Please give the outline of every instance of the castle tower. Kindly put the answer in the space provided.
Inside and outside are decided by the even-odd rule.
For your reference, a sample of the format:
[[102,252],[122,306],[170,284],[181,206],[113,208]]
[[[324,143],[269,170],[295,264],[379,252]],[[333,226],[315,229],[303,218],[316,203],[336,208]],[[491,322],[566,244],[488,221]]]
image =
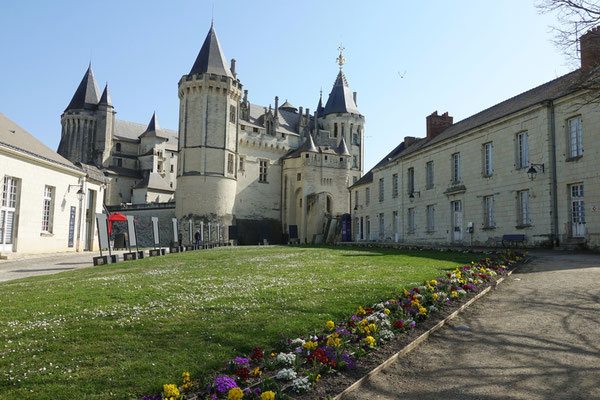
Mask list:
[[62,130],[60,143],[57,152],[73,162],[79,162],[101,166],[108,157],[112,135],[114,112],[107,86],[101,96],[90,64],[73,97],[61,117]]
[[344,48],[339,46],[340,53],[337,59],[339,67],[339,72],[324,108],[320,99],[317,108],[318,115],[320,120],[319,122],[322,127],[330,132],[330,137],[336,140],[337,146],[341,146],[342,138],[343,138],[351,156],[352,157],[350,167],[353,171],[362,171],[364,154],[363,150],[364,126],[364,116],[360,114],[356,104],[356,92],[351,94],[346,78],[343,72],[343,65],[346,61],[342,52]]
[[236,197],[238,150],[238,113],[242,92],[242,86],[235,76],[235,71],[230,70],[223,54],[213,24],[210,29],[190,73],[180,79],[178,89],[180,104],[179,135],[179,161],[177,177],[176,214],[182,226],[188,226],[182,219],[207,222],[229,225],[233,223],[233,209]]

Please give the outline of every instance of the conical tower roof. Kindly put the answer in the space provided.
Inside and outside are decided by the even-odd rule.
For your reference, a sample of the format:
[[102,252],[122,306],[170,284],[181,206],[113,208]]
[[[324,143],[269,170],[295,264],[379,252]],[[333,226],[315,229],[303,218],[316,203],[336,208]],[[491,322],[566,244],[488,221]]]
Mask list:
[[316,110],[318,115],[320,116],[324,115],[324,109],[322,103],[322,89],[321,91],[318,104]]
[[166,138],[166,137],[162,132],[156,118],[156,112],[154,112],[152,117],[145,131],[139,136],[140,138],[145,137],[155,137]]
[[343,155],[348,156],[350,155],[350,153],[346,144],[345,138],[342,136],[340,143],[336,151],[339,155]]
[[90,64],[83,78],[65,111],[75,109],[93,109],[97,107],[99,100],[99,90]]
[[107,83],[100,98],[99,104],[112,106],[112,103],[108,88],[108,84]]
[[342,70],[340,69],[335,82],[324,109],[323,116],[332,113],[351,113],[360,114],[354,101],[345,76]]
[[210,73],[234,78],[232,74],[220,46],[213,24],[212,23],[210,29],[189,75],[206,73]]
[[301,149],[302,152],[318,152],[318,151],[315,145],[313,138],[311,134],[308,134],[307,139],[304,143]]

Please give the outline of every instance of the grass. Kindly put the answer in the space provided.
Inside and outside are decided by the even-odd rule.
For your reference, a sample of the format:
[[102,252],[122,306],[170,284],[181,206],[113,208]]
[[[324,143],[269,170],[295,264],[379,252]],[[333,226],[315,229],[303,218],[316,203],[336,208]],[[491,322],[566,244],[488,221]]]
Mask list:
[[281,333],[291,337],[321,327],[329,319],[338,320],[354,312],[358,305],[370,305],[451,269],[476,258],[470,254],[427,252],[406,252],[390,249],[340,248],[288,246],[226,248],[177,254],[0,283],[0,399],[100,399],[130,399],[160,392],[163,383],[179,383],[182,371],[190,371],[192,378],[206,375],[222,367],[229,358],[249,353],[254,346],[272,347]]

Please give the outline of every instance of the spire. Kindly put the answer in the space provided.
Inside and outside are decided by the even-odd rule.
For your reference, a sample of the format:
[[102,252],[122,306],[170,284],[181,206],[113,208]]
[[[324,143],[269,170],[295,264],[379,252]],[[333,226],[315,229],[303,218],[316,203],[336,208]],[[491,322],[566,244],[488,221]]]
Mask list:
[[349,156],[351,156],[350,155],[344,136],[342,136],[341,140],[336,152],[340,155]]
[[324,112],[324,109],[322,103],[322,88],[320,91],[320,95],[319,100],[316,111],[319,116],[322,116]]
[[111,106],[112,108],[112,103],[110,95],[108,89],[108,83],[106,83],[106,84],[100,99],[99,104]]
[[309,134],[307,135],[307,139],[304,143],[301,151],[306,152],[318,152],[318,151],[315,145],[313,138],[311,134]]
[[99,100],[99,91],[91,66],[91,62],[83,78],[65,111],[75,109],[94,109],[97,107]]
[[205,40],[194,64],[190,71],[189,75],[206,73],[210,73],[229,77],[233,79],[233,77],[223,53],[216,34],[213,23],[211,21],[211,26]]
[[156,114],[156,112],[154,112],[152,117],[145,131],[139,136],[140,138],[145,137],[159,137],[163,138],[166,137],[162,134],[161,129],[157,121]]
[[326,115],[332,113],[351,113],[360,114],[354,101],[345,76],[342,70],[340,69],[333,87],[326,104],[322,115]]

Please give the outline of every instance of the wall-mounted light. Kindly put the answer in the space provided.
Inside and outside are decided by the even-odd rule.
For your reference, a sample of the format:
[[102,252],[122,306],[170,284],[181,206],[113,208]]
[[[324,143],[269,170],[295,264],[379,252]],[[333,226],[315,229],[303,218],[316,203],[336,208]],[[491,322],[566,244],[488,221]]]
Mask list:
[[409,200],[410,202],[414,202],[415,198],[415,193],[419,195],[420,198],[420,191],[413,191],[411,192],[410,192],[409,196]]
[[545,173],[544,164],[537,164],[531,163],[530,167],[527,171],[527,174],[530,180],[532,181],[535,179],[538,172],[539,171],[535,168],[537,167],[540,168],[542,173]]

